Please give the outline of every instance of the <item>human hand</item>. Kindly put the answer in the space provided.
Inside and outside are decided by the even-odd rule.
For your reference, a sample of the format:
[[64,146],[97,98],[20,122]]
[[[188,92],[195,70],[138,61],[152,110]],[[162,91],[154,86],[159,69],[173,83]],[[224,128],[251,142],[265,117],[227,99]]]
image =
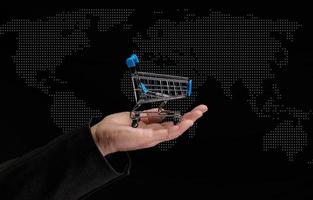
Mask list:
[[179,124],[175,125],[171,122],[156,123],[157,120],[148,116],[147,118],[142,118],[137,128],[130,127],[132,121],[130,117],[129,112],[123,112],[112,114],[107,116],[103,119],[98,124],[94,125],[91,129],[92,136],[98,148],[104,157],[109,154],[120,151],[128,151],[152,147],[162,142],[171,140],[177,138],[193,125],[195,121],[203,115],[207,110],[207,106],[203,105],[199,105],[189,112],[183,115]]

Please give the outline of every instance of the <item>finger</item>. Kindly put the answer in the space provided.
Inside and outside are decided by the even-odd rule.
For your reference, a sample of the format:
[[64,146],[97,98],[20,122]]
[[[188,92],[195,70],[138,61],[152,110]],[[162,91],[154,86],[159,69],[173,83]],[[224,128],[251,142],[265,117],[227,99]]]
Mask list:
[[179,125],[178,132],[184,133],[182,132],[184,132],[191,127],[194,123],[194,121],[192,120],[183,120],[179,123],[178,127]]
[[191,120],[185,119],[187,120],[183,120],[177,125],[173,126],[169,128],[169,134],[167,139],[166,140],[166,141],[174,139],[178,137],[182,134],[194,124],[194,122],[195,121]]
[[208,107],[206,105],[202,104],[200,105],[199,105],[192,110],[192,111],[196,110],[200,110],[203,114],[204,113],[208,110]]
[[194,122],[202,116],[204,112],[206,112],[208,108],[207,107],[206,105],[202,104],[196,107],[191,111],[183,115],[182,119],[189,119],[194,121]]
[[182,120],[192,120],[194,122],[198,119],[203,115],[203,112],[199,110],[195,109],[197,110],[193,110],[183,115]]

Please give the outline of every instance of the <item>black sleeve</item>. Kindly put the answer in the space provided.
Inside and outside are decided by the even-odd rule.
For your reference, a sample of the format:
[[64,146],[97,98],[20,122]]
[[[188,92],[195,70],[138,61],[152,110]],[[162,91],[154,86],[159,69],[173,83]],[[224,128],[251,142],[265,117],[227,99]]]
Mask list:
[[[8,161],[0,166],[0,197],[6,199],[29,199],[33,200],[38,199],[59,199],[74,200],[87,196],[114,181],[124,176],[129,174],[130,161],[127,153],[115,153],[107,157],[103,157],[92,138],[89,126],[78,129],[69,134],[62,135],[46,145],[31,152],[21,157]],[[119,156],[118,168],[111,164],[109,160],[114,160],[115,155]]]

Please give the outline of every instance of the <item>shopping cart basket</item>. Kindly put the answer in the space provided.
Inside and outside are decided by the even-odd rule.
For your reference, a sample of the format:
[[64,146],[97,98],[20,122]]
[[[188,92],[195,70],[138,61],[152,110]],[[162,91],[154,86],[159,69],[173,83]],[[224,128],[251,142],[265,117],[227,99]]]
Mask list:
[[[147,117],[151,118],[155,117],[160,119],[160,121],[173,121],[176,125],[180,120],[181,116],[180,111],[163,110],[163,108],[167,102],[167,101],[171,100],[184,98],[191,95],[192,89],[192,81],[186,77],[175,76],[162,74],[151,73],[139,71],[136,70],[136,66],[139,62],[138,57],[133,53],[126,61],[127,66],[131,71],[131,76],[133,88],[136,104],[133,109],[130,113],[130,117],[132,120],[132,127],[136,128],[141,118]],[[136,110],[143,104],[152,103],[154,102],[161,102],[157,110],[155,111],[140,111]]]

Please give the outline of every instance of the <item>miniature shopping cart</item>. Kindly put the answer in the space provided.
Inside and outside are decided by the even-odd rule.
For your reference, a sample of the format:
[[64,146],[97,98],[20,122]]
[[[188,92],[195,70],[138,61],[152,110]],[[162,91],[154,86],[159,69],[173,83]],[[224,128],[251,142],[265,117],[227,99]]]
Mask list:
[[[159,121],[171,121],[175,124],[179,123],[181,116],[180,111],[176,111],[164,110],[163,108],[167,102],[167,101],[177,99],[184,98],[191,95],[192,89],[192,80],[190,80],[186,77],[175,76],[137,71],[136,66],[139,62],[138,57],[133,53],[126,61],[127,66],[131,71],[131,76],[136,104],[133,109],[130,113],[130,117],[132,120],[132,127],[136,128],[141,118],[148,117],[150,119],[155,117],[161,120]],[[139,111],[137,110],[141,105],[155,102],[161,102],[157,110],[155,111]]]

